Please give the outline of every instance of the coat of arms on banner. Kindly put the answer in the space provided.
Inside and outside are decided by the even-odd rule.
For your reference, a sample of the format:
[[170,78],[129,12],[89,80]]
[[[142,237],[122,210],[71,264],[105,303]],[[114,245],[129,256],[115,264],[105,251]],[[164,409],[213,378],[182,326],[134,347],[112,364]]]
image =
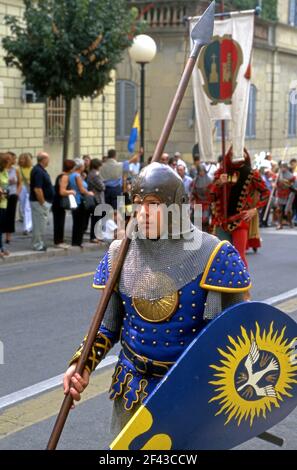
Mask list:
[[239,69],[243,62],[243,52],[238,42],[233,39],[231,35],[227,34],[223,36],[215,36],[210,44],[203,49],[200,55],[198,63],[198,67],[201,71],[204,81],[203,87],[206,94],[211,101],[212,106],[219,103],[232,104],[232,96],[235,90],[237,83],[237,78]]

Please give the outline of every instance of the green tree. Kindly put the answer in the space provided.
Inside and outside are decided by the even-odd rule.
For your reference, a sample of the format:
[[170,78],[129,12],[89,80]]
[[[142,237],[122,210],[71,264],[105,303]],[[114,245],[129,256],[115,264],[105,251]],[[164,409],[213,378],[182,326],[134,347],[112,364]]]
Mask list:
[[143,26],[137,21],[137,9],[129,9],[126,0],[24,0],[24,16],[22,21],[13,16],[5,16],[5,23],[10,27],[11,35],[3,39],[3,46],[6,52],[5,59],[7,66],[16,66],[22,73],[24,79],[32,85],[35,91],[44,96],[54,99],[60,96],[64,97],[66,105],[65,123],[63,149],[63,159],[67,158],[68,150],[72,100],[77,97],[85,98],[101,93],[106,85],[111,81],[111,72],[121,60],[125,49],[131,45],[133,38]]
[[[277,0],[262,0],[262,7],[261,18],[268,20],[275,21],[277,20]],[[227,3],[228,7],[239,10],[254,9],[260,3],[259,0],[228,0],[226,3],[226,11],[227,9]]]

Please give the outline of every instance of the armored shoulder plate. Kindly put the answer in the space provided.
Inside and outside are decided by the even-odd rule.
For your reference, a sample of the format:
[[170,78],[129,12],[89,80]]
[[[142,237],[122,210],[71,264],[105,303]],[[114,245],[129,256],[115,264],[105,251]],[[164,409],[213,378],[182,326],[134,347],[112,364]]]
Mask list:
[[223,241],[216,246],[209,259],[200,283],[201,287],[209,290],[232,293],[239,292],[243,292],[249,290],[251,287],[251,282],[249,273],[238,252],[228,241]]

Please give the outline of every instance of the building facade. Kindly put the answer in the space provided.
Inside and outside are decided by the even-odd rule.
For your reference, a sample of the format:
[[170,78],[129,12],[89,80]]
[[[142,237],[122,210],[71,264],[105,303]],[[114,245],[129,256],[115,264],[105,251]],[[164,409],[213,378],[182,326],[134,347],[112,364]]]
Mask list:
[[[31,152],[34,156],[39,151],[44,149],[51,154],[51,163],[49,167],[49,172],[53,177],[62,169],[62,139],[65,114],[64,103],[62,99],[52,100],[43,100],[39,103],[33,89],[24,86],[22,74],[15,68],[7,67],[3,59],[5,51],[0,43],[0,152],[9,150],[19,154],[23,152]],[[108,148],[114,146],[115,140],[115,80],[105,90],[105,94],[94,99],[75,100],[73,104],[69,158],[77,157],[84,154],[89,154],[101,158]],[[0,40],[11,32],[4,24],[4,15],[13,15],[22,18],[23,0],[0,0]]]
[[[265,21],[259,17],[255,17],[255,28],[250,101],[246,139],[246,146],[252,154],[270,150],[276,159],[287,158],[297,155],[297,0],[278,0],[278,22]],[[187,17],[200,14],[209,2],[202,0],[158,0],[154,3],[142,0],[134,0],[129,3],[137,7],[148,23],[146,34],[152,35],[157,44],[157,54],[153,62],[145,66],[146,79],[145,94],[145,158],[153,153],[189,53],[189,37]],[[65,113],[63,99],[35,101],[34,91],[24,87],[23,78],[16,68],[7,68],[3,59],[5,52],[0,43],[0,151],[11,150],[18,154],[25,151],[35,154],[42,149],[48,150],[52,157],[50,172],[53,177],[60,171],[62,162],[62,136]],[[85,154],[101,157],[111,147],[116,146],[120,159],[128,156],[127,144],[134,115],[139,106],[140,66],[131,61],[127,52],[125,59],[116,70],[113,82],[105,90],[105,94],[94,99],[74,100],[69,157],[74,157]],[[195,116],[191,83],[188,88],[166,149],[170,154],[179,150],[189,162],[195,142]],[[23,0],[0,0],[0,39],[10,33],[4,23],[5,14],[22,16]],[[220,127],[218,124],[214,160],[221,152]]]
[[[246,140],[246,146],[252,155],[264,151],[271,151],[276,159],[289,158],[297,155],[297,97],[296,93],[297,79],[297,0],[278,0],[278,22],[265,21],[260,17],[255,17],[255,26],[250,99]],[[154,61],[146,65],[145,110],[145,144],[146,156],[152,154],[178,84],[189,53],[189,38],[187,17],[200,14],[210,2],[200,1],[197,9],[197,1],[187,0],[159,0],[153,3],[141,0],[134,0],[131,4],[137,6],[148,23],[147,34],[153,37],[157,44],[158,51]],[[117,105],[116,145],[120,155],[127,153],[127,135],[135,110],[139,108],[139,87],[140,73],[139,64],[133,64],[127,53],[125,61],[117,68],[116,99]],[[166,149],[169,153],[180,151],[190,162],[193,146],[196,142],[195,131],[195,118],[192,88],[190,83]],[[214,161],[221,152],[220,127],[218,124],[216,139]]]

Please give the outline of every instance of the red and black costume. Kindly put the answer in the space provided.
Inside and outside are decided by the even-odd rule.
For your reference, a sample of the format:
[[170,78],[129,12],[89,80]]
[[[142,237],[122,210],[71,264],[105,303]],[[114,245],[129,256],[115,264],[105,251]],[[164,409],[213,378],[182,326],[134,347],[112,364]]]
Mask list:
[[245,149],[245,162],[232,162],[232,148],[230,148],[226,156],[226,172],[228,176],[227,189],[227,216],[224,215],[224,207],[223,184],[219,184],[220,177],[224,172],[222,167],[216,172],[214,181],[210,188],[213,200],[213,209],[212,224],[219,237],[218,228],[228,233],[233,244],[237,249],[246,265],[245,251],[247,246],[250,222],[243,220],[243,212],[250,209],[264,207],[269,197],[270,192],[258,171],[252,169],[249,154]]

